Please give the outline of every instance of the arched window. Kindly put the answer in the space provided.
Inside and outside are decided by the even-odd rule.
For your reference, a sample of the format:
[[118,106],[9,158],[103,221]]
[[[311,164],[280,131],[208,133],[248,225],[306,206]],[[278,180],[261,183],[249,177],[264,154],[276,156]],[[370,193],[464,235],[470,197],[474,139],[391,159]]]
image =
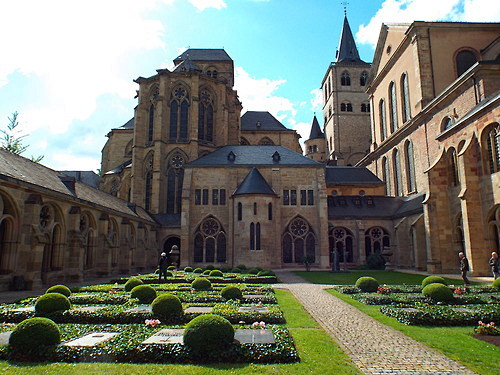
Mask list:
[[401,94],[402,98],[401,103],[402,101],[402,122],[405,123],[411,118],[410,105],[409,97],[409,93],[408,78],[407,74],[403,73],[401,77]]
[[389,105],[390,121],[391,133],[395,132],[396,131],[398,126],[397,121],[397,109],[396,92],[396,88],[394,82],[391,82],[389,86]]
[[275,145],[273,141],[269,138],[267,137],[262,138],[259,142],[258,145]]
[[347,103],[341,103],[340,111],[341,110],[343,112],[345,112],[347,107],[346,104]]
[[167,202],[166,212],[169,214],[181,214],[182,190],[184,173],[184,169],[183,167],[185,163],[184,156],[179,153],[174,153],[169,159],[167,163],[167,169],[166,173],[167,177],[167,197],[166,204]]
[[241,221],[242,219],[242,204],[240,201],[237,206],[237,211],[238,221]]
[[272,203],[269,203],[268,206],[268,220],[272,220],[273,218],[273,208]]
[[444,118],[442,122],[442,129],[440,130],[444,131],[452,127],[454,123],[453,119],[450,117],[448,116]]
[[365,70],[360,76],[360,84],[361,86],[365,86],[367,82],[368,76],[368,74]]
[[256,224],[252,222],[250,225],[250,250],[260,250],[261,248],[260,240],[261,236],[260,229],[260,223],[256,223]]
[[487,220],[488,224],[488,238],[489,246],[490,250],[495,252],[500,253],[500,206],[497,205],[497,207],[493,209]]
[[246,139],[242,137],[240,139],[240,145],[250,145],[249,141]]
[[10,273],[13,269],[13,262],[15,258],[16,230],[15,222],[18,222],[16,213],[13,205],[10,199],[0,194],[0,271],[4,274]]
[[353,108],[351,103],[347,103],[346,106],[346,111],[349,112],[353,112]]
[[401,170],[400,159],[399,154],[397,149],[395,149],[393,153],[394,181],[395,187],[394,192],[395,190],[396,195],[400,196],[403,195],[402,192]]
[[331,77],[329,77],[328,80],[328,93],[331,93],[332,92],[331,87]]
[[361,106],[361,112],[369,112],[369,104],[362,103]]
[[354,251],[353,247],[354,241],[352,232],[346,228],[340,227],[335,227],[329,230],[330,256],[330,263],[332,263],[334,259],[332,259],[333,251],[336,251],[337,260],[340,262],[344,262],[344,260],[349,263],[353,262],[353,257]]
[[387,195],[391,195],[390,183],[389,179],[390,177],[389,170],[389,166],[386,157],[383,157],[382,162],[382,166],[383,180],[385,183],[385,192]]
[[341,85],[344,86],[350,86],[351,84],[350,76],[348,72],[349,71],[344,71],[341,75]]
[[449,152],[449,164],[451,180],[453,186],[458,186],[460,183],[459,172],[458,167],[456,150],[453,147]]
[[379,103],[379,118],[380,124],[381,136],[382,142],[387,136],[386,115],[385,106],[385,102],[382,98]]
[[390,248],[390,237],[388,233],[384,228],[380,227],[374,227],[365,231],[365,254],[367,258],[371,254],[379,254],[386,248]]
[[297,217],[292,220],[286,229],[282,239],[282,245],[283,263],[302,263],[304,255],[306,254],[312,258],[315,263],[316,241],[314,233],[308,222],[301,217]]
[[455,60],[456,64],[457,77],[459,77],[478,61],[476,56],[472,51],[466,50],[464,50],[459,52],[456,56]]
[[169,138],[170,142],[183,142],[187,141],[188,133],[188,124],[189,102],[189,97],[186,89],[181,86],[178,86],[172,91],[170,105],[170,117]]
[[408,186],[408,192],[412,192],[416,191],[415,178],[415,170],[414,157],[412,143],[408,140],[405,145],[405,151],[406,167]]
[[153,159],[153,155],[150,155],[146,160],[144,168],[145,172],[144,176],[145,182],[145,192],[144,196],[145,202],[144,208],[147,210],[151,210],[152,190],[152,181]]
[[213,100],[212,96],[208,90],[202,90],[200,94],[199,110],[198,115],[198,140],[212,143],[214,141],[213,137],[214,133],[214,113]]
[[487,153],[487,160],[490,174],[500,171],[500,125],[495,123],[490,129],[485,132],[486,136],[485,137]]
[[456,245],[456,249],[461,252],[465,252],[465,240],[463,230],[463,225],[462,216],[460,213],[455,221],[454,230],[454,241]]
[[222,263],[226,262],[226,235],[222,226],[218,220],[213,217],[208,217],[197,228],[194,235],[194,244],[193,261],[199,263],[203,262],[210,263],[217,261],[218,263]]
[[80,217],[80,222],[79,226],[81,235],[83,239],[83,261],[84,269],[88,269],[93,267],[94,263],[95,232],[95,223],[93,219],[89,213],[83,212]]
[[151,143],[153,139],[154,129],[154,113],[155,109],[153,104],[152,103],[149,109],[149,114],[148,133],[148,143]]

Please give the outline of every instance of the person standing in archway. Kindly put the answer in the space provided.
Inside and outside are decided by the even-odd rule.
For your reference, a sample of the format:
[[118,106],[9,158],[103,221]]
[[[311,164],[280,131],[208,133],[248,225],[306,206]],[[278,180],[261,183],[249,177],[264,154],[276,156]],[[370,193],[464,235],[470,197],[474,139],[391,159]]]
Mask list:
[[463,252],[459,252],[460,264],[460,266],[461,276],[466,286],[470,285],[470,283],[467,277],[467,273],[469,270],[469,264],[468,260]]
[[492,252],[491,255],[489,262],[490,267],[493,274],[494,280],[495,280],[500,277],[500,273],[499,257],[497,253],[496,252]]
[[159,283],[161,283],[161,280],[163,274],[164,279],[165,283],[167,279],[167,274],[168,260],[165,252],[162,252],[160,257],[158,265],[159,273]]

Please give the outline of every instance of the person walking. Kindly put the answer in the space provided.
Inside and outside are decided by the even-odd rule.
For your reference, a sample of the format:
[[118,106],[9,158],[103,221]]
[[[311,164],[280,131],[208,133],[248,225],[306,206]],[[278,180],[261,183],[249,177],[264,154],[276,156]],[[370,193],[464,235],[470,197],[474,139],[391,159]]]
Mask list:
[[499,269],[500,267],[499,261],[499,257],[497,253],[496,252],[492,252],[491,255],[491,257],[489,261],[489,265],[493,274],[494,280],[495,280],[500,277]]
[[469,270],[469,264],[468,260],[463,252],[459,252],[458,257],[459,255],[460,261],[460,266],[461,276],[466,286],[468,286],[471,284],[470,283],[467,277],[467,273]]
[[165,283],[167,279],[167,274],[168,260],[165,252],[162,252],[160,257],[158,265],[159,273],[159,283],[161,283],[161,280],[163,274],[164,279]]

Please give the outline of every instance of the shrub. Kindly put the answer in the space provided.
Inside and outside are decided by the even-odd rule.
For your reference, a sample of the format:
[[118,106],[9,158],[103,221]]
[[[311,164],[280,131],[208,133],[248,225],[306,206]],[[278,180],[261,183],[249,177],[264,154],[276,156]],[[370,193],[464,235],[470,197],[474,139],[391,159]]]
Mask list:
[[222,271],[224,273],[230,272],[231,268],[226,266],[222,267],[220,267],[220,271]]
[[235,267],[241,270],[245,270],[247,269],[246,265],[242,264],[238,265]]
[[256,268],[259,272],[263,270],[263,268],[261,267],[253,267]]
[[192,271],[195,273],[200,273],[200,275],[203,271],[203,269],[201,268],[196,268]]
[[187,272],[193,272],[193,268],[189,266],[188,266],[184,268],[184,271]]
[[153,314],[162,320],[169,321],[167,320],[172,320],[182,315],[183,311],[182,305],[180,299],[176,296],[166,293],[167,294],[162,294],[155,298],[151,305],[152,310]]
[[129,292],[135,287],[143,284],[143,281],[135,277],[131,277],[125,284],[124,286],[124,290],[127,292]]
[[453,293],[449,287],[440,283],[432,283],[424,287],[422,291],[423,295],[429,297],[435,301],[444,302],[449,301],[453,299]]
[[206,276],[210,275],[211,270],[206,270],[205,271],[204,270],[202,274],[204,275],[208,275]]
[[45,293],[59,293],[69,298],[71,294],[71,290],[66,286],[64,285],[55,285],[48,288]]
[[248,270],[247,269],[246,273],[256,275],[260,272],[259,271],[257,268],[252,268]]
[[376,253],[372,253],[367,257],[366,264],[367,268],[371,270],[384,270],[385,268],[385,260],[381,254]]
[[190,321],[186,326],[183,338],[184,344],[190,347],[196,352],[207,351],[212,351],[231,344],[234,340],[234,329],[228,320],[218,315],[210,314],[205,314],[197,317]]
[[12,333],[9,339],[9,343],[14,349],[27,350],[36,349],[42,346],[50,346],[59,344],[61,341],[59,328],[57,326],[51,319],[36,317],[27,319],[18,324]]
[[215,269],[214,265],[207,265],[205,268],[205,270],[210,270],[210,271]]
[[376,292],[378,288],[379,284],[377,280],[375,278],[371,277],[362,277],[357,280],[355,285],[364,292]]
[[256,275],[260,277],[261,276],[275,276],[275,272],[271,270],[262,270]]
[[155,289],[149,285],[139,285],[135,287],[134,287],[131,292],[131,298],[136,298],[138,299],[140,303],[149,304],[157,297],[157,293]]
[[41,315],[49,314],[58,311],[63,311],[71,309],[71,304],[68,298],[62,294],[58,293],[46,293],[38,298],[35,304],[35,308],[36,314]]
[[223,273],[219,270],[212,270],[211,272],[210,270],[209,276],[216,277],[222,277],[223,275]]
[[166,271],[165,273],[166,277],[173,277],[174,276],[172,272],[170,271]]
[[176,269],[176,267],[172,265],[170,266],[169,267],[168,265],[167,270],[171,271]]
[[198,277],[191,283],[191,287],[199,291],[204,291],[209,290],[213,287],[212,286],[211,282],[207,279],[203,277]]
[[492,286],[493,288],[500,289],[500,278],[497,278],[497,279],[493,281]]
[[422,282],[422,287],[424,287],[430,284],[437,283],[447,286],[447,283],[444,278],[437,276],[427,276]]
[[237,299],[242,300],[243,296],[242,292],[238,287],[229,285],[229,286],[224,287],[221,292],[221,296],[227,300],[233,299]]
[[231,272],[234,273],[241,273],[241,269],[236,267],[232,269]]

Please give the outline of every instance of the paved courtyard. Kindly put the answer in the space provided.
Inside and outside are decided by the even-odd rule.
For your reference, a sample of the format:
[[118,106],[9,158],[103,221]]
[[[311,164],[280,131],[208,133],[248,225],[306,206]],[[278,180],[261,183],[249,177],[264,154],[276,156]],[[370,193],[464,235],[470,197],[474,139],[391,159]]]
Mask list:
[[309,283],[300,277],[288,271],[278,271],[277,274],[284,284],[276,284],[275,288],[287,289],[294,295],[317,322],[334,338],[364,374],[476,374],[474,372],[416,341],[370,317],[332,295],[324,290],[332,285],[321,285]]

